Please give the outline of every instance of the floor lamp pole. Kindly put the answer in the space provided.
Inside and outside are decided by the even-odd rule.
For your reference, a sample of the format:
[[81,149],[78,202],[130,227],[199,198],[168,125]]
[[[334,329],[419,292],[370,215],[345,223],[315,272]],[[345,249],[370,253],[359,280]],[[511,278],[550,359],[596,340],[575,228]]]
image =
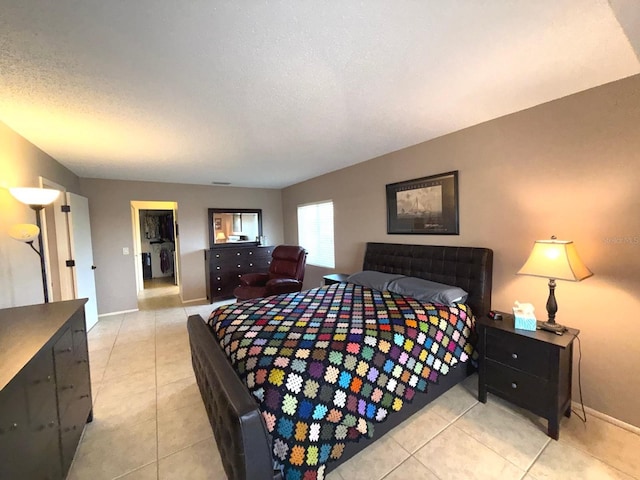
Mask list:
[[44,207],[41,205],[31,205],[31,208],[35,211],[36,217],[36,224],[39,229],[38,239],[39,247],[39,252],[38,252],[40,259],[41,270],[43,289],[44,303],[49,303],[48,289],[46,271],[46,267],[45,263],[42,231],[41,224],[41,219],[40,214]]

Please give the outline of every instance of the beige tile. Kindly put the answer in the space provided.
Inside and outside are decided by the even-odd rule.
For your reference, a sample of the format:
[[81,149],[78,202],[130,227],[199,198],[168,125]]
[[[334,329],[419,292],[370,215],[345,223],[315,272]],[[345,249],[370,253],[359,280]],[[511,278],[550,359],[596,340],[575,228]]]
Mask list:
[[116,348],[122,347],[132,343],[148,341],[155,341],[155,330],[154,326],[144,328],[143,330],[137,330],[126,332],[121,332],[116,339],[114,346]]
[[146,421],[111,431],[104,431],[99,435],[89,438],[84,438],[79,447],[67,480],[110,480],[156,461],[156,420]]
[[640,478],[640,461],[639,457],[640,447],[640,436],[616,426],[599,418],[589,415],[585,424],[575,414],[569,419],[563,419],[560,430],[560,439],[562,443],[566,443],[584,451],[612,466],[630,475]]
[[473,397],[477,399],[478,393],[478,374],[474,373],[461,382],[461,384]]
[[164,458],[159,461],[158,476],[158,480],[203,480],[226,479],[226,477],[218,451],[217,447],[212,437],[205,440]]
[[569,479],[592,480],[632,480],[631,476],[625,474],[607,465],[589,454],[562,442],[551,441],[532,467],[529,473],[537,480],[562,480]]
[[200,403],[169,411],[158,415],[158,455],[161,458],[199,442],[213,435],[213,433],[203,404]]
[[157,480],[158,476],[158,465],[156,461],[150,464],[117,478],[116,480]]
[[456,420],[459,416],[463,414],[473,406],[478,403],[477,397],[473,395],[462,385],[458,384],[450,389],[431,403],[428,407],[441,417],[450,422]]
[[415,452],[451,423],[440,416],[427,406],[388,433],[405,449],[411,453]]
[[325,480],[345,480],[340,474],[337,470],[334,470],[329,473],[325,475]]
[[155,372],[155,368],[149,368],[149,369],[129,374],[103,380],[102,385],[101,396],[115,396],[130,395],[132,396],[139,392],[155,388],[156,384]]
[[127,393],[119,395],[105,395],[103,389],[106,387],[103,385],[96,399],[93,409],[95,423],[105,429],[113,429],[142,422],[149,420],[155,420],[157,411],[156,404],[156,394],[155,387],[146,391],[136,393],[132,395]]
[[182,379],[189,378],[194,376],[193,369],[190,358],[186,358],[186,359],[165,364],[161,364],[157,366],[157,386],[159,387]]
[[454,425],[458,428],[511,462],[523,470],[528,469],[550,439],[547,435],[534,426],[527,420],[490,403],[484,404],[478,403],[457,420]]
[[411,455],[404,449],[389,435],[385,435],[374,443],[343,464],[336,470],[343,478],[351,480],[378,480],[383,478]]
[[96,350],[107,349],[111,349],[115,342],[117,335],[113,334],[106,335],[90,337],[88,339],[88,349],[90,353]]
[[[136,360],[145,357],[155,355],[155,335],[148,337],[148,336],[141,340],[132,341],[128,343],[116,343],[111,351],[110,362],[125,360]],[[121,336],[121,335],[118,336],[118,340]]]
[[415,458],[430,469],[437,477],[442,478],[473,480],[489,480],[493,479],[500,480],[519,479],[526,473],[512,464],[486,446],[452,425],[437,436],[414,454]]
[[151,354],[143,357],[134,359],[130,358],[110,359],[103,376],[103,381],[110,380],[121,376],[144,371],[151,369],[155,369],[155,355]]
[[169,411],[196,404],[202,404],[201,396],[194,377],[188,377],[183,379],[158,387],[157,392],[157,406],[158,414],[161,415]]
[[172,347],[168,348],[157,349],[156,354],[157,365],[162,365],[179,361],[189,360],[190,362],[191,354],[190,349],[188,343],[181,343],[180,345],[176,345]]
[[388,475],[384,477],[384,480],[405,480],[409,479],[414,480],[440,480],[437,476],[413,457],[410,457],[406,460]]

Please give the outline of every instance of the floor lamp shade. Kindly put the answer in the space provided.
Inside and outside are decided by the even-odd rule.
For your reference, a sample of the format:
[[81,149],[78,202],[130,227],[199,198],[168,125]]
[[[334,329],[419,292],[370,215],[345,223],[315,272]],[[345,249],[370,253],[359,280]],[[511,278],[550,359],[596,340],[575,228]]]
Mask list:
[[36,225],[32,224],[17,224],[10,227],[8,232],[10,237],[17,240],[27,243],[32,242],[38,238],[40,232],[40,228]]
[[32,206],[39,206],[41,207],[50,204],[58,198],[60,191],[53,189],[38,188],[16,187],[9,189],[12,196],[22,203]]

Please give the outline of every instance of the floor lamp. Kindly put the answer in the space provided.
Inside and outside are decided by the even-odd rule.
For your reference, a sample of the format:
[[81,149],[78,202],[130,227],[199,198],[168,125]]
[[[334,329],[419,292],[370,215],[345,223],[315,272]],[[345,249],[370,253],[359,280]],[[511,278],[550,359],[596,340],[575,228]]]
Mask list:
[[[22,224],[14,226],[10,231],[12,238],[23,241],[28,244],[39,255],[41,268],[44,302],[48,304],[49,300],[46,271],[41,222],[41,212],[45,206],[50,204],[56,200],[60,194],[59,190],[39,188],[10,188],[10,193],[19,201],[29,206],[35,211],[36,217],[36,225]],[[38,238],[39,250],[36,250],[33,244],[34,239]]]

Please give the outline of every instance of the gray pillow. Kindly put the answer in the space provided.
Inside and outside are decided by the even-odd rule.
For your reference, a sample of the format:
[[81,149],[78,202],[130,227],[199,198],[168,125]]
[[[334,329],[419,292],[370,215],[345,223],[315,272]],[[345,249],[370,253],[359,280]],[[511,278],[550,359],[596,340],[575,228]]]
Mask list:
[[347,278],[347,282],[353,283],[359,285],[381,291],[388,290],[388,286],[391,281],[404,277],[404,275],[384,273],[382,272],[365,270],[365,271],[358,272],[351,275]]
[[464,303],[468,297],[468,293],[459,287],[451,286],[414,277],[403,277],[390,282],[388,286],[388,290],[394,293],[413,298],[424,303],[435,303],[449,305],[456,303]]

